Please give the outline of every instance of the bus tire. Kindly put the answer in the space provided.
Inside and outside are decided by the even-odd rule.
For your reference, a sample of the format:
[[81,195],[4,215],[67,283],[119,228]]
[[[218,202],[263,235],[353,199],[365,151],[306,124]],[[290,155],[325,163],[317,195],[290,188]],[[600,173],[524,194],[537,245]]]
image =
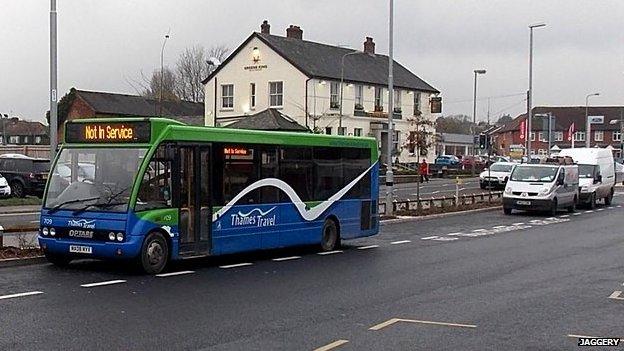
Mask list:
[[63,255],[54,254],[49,252],[45,252],[45,256],[48,261],[49,262],[56,266],[61,267],[66,267],[69,265],[73,258]]
[[326,252],[331,251],[335,249],[339,246],[339,241],[340,241],[338,232],[338,228],[336,222],[332,219],[326,219],[322,229],[321,244],[321,250]]
[[161,232],[150,232],[144,240],[138,259],[139,266],[146,274],[157,274],[163,271],[167,264],[169,259],[169,249],[167,241]]

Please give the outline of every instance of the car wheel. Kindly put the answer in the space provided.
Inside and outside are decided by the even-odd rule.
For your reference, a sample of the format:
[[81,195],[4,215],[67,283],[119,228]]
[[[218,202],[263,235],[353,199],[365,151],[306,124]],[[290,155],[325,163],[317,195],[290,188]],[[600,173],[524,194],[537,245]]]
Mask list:
[[151,232],[146,238],[143,243],[139,257],[139,266],[146,274],[157,274],[163,271],[168,262],[169,256],[169,250],[167,241],[161,233],[157,232]]
[[61,267],[67,267],[70,263],[72,260],[72,258],[64,255],[60,255],[48,252],[45,252],[45,256],[48,261],[56,266]]
[[504,214],[507,215],[511,215],[512,213],[512,209],[510,208],[503,208]]
[[10,184],[12,194],[16,197],[22,198],[25,197],[25,193],[23,184],[22,183],[18,181],[15,181]]
[[327,219],[323,225],[321,243],[321,247],[322,251],[331,251],[335,249],[339,244],[339,240],[338,229],[336,223],[331,219]]
[[609,194],[605,199],[605,205],[610,206],[612,203],[613,198],[614,194],[614,190],[612,189],[611,189]]

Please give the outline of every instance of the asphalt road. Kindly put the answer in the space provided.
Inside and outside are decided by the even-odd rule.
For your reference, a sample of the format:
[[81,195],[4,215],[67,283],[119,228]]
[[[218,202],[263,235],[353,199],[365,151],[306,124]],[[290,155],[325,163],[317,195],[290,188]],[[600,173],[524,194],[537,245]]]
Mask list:
[[[624,243],[622,198],[618,196],[614,206],[551,217],[521,214],[506,216],[497,210],[425,220],[385,224],[379,236],[347,242],[342,252],[322,256],[307,248],[188,261],[172,266],[170,271],[192,273],[161,277],[135,275],[123,264],[114,265],[90,261],[78,262],[65,269],[44,265],[0,269],[0,350],[42,350],[47,349],[84,350],[138,349],[143,350],[312,350],[332,344],[338,350],[566,350],[577,347],[577,339],[568,335],[623,337],[624,296],[616,293],[623,290]],[[115,284],[85,287],[80,285],[111,281]],[[249,265],[230,267],[243,262]]]

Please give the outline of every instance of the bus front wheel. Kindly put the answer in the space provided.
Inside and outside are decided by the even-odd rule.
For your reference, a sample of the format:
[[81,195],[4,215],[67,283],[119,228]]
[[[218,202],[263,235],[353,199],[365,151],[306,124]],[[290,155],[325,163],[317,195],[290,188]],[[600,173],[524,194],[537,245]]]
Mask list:
[[335,221],[331,219],[327,219],[324,224],[322,232],[321,247],[322,251],[331,251],[335,249],[339,246],[339,238],[338,229],[337,225]]
[[168,262],[169,250],[167,241],[161,233],[157,232],[151,232],[144,240],[139,258],[139,264],[143,271],[148,274],[158,274],[163,270]]

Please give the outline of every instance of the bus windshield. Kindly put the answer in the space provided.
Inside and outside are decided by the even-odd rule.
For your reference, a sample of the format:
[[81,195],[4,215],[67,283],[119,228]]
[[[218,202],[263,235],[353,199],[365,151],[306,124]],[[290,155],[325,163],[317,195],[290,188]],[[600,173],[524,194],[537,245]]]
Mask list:
[[539,182],[552,182],[556,178],[558,167],[552,166],[533,166],[524,165],[515,167],[511,176],[512,181]]
[[44,208],[54,209],[89,210],[109,212],[126,212],[134,180],[146,152],[145,148],[66,148],[61,151],[50,178]]

